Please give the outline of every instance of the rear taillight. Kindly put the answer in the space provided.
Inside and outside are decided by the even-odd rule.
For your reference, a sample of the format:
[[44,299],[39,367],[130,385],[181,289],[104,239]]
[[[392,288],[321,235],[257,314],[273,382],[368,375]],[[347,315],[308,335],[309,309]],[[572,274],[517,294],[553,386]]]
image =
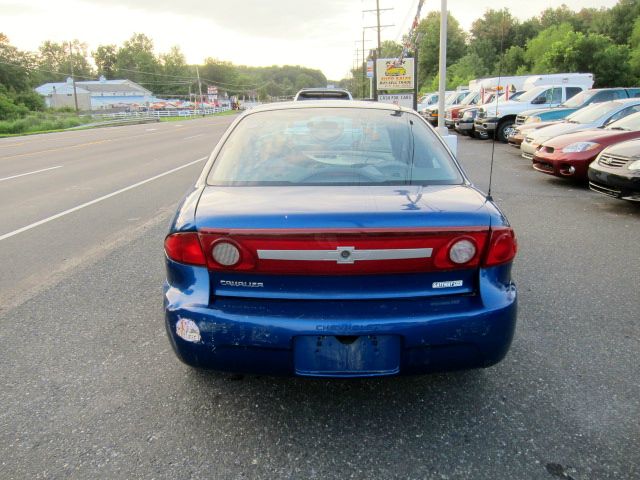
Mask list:
[[441,269],[471,268],[476,267],[479,263],[480,254],[479,253],[484,245],[486,233],[477,234],[469,233],[463,236],[456,236],[450,240],[442,247],[438,251],[434,259],[434,265]]
[[513,260],[517,252],[517,242],[515,234],[511,228],[499,228],[491,230],[489,242],[483,266],[489,267],[507,263]]
[[172,260],[181,263],[206,266],[206,260],[197,233],[193,232],[187,232],[185,233],[175,233],[166,237],[164,245],[167,256]]
[[215,243],[212,248],[212,256],[215,261],[222,266],[229,267],[236,265],[240,262],[241,256],[239,248],[234,244],[230,242],[222,240]]

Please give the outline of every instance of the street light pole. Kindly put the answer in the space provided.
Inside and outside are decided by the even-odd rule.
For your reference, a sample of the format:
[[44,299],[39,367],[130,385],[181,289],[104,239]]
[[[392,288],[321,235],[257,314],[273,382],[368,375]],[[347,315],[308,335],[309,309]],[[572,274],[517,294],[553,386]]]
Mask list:
[[448,13],[447,8],[447,0],[441,0],[440,39],[439,64],[439,90],[438,113],[438,130],[441,135],[447,135],[448,132],[445,126],[444,120],[446,81],[446,64],[447,32],[447,17]]

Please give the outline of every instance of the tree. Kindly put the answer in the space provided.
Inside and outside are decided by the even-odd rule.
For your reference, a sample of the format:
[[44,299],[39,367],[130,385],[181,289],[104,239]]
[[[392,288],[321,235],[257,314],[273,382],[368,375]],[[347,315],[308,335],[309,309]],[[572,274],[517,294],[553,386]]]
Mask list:
[[87,49],[87,45],[76,39],[69,43],[58,43],[50,41],[45,41],[39,46],[38,65],[42,82],[60,82],[71,76],[72,64],[74,77],[80,79],[93,79],[94,73],[88,58]]
[[398,58],[401,54],[403,49],[402,45],[394,41],[385,40],[381,44],[381,53],[379,58]]
[[[439,66],[439,45],[440,23],[440,12],[430,12],[420,22],[417,29],[418,33],[421,37],[419,48],[419,56],[418,81],[420,86],[431,81],[432,76],[437,75]],[[467,53],[466,35],[455,18],[450,14],[448,15],[447,38],[447,66],[452,65]]]
[[487,71],[493,71],[501,53],[510,48],[513,44],[518,24],[517,20],[513,18],[508,9],[497,10],[489,9],[481,18],[473,22],[471,30],[472,38],[470,44],[470,50],[482,60],[484,67]]
[[116,74],[117,52],[117,47],[112,44],[110,45],[100,45],[92,54],[93,58],[98,70],[98,75],[102,75],[107,79],[114,79]]
[[562,44],[567,41],[573,30],[569,23],[562,24],[550,27],[542,31],[534,38],[527,42],[526,52],[524,56],[525,60],[530,67],[532,72],[539,73],[546,73],[545,69],[549,69],[549,62],[545,60],[545,55],[550,48],[556,43]]
[[27,90],[31,84],[27,58],[24,53],[20,51],[10,43],[8,37],[0,32],[0,86],[4,86],[9,90],[17,92]]
[[187,94],[189,91],[189,67],[187,66],[185,57],[178,46],[173,46],[169,53],[161,54],[160,61],[162,68],[163,77],[159,78],[157,81],[165,82],[165,86],[163,92],[167,94]]
[[629,43],[634,27],[634,23],[640,15],[640,0],[620,0],[617,4],[609,10],[604,33],[612,39],[614,43],[622,45]]
[[529,72],[530,70],[529,64],[526,59],[526,50],[520,46],[514,45],[507,50],[503,56],[501,70],[502,74],[506,76],[517,75],[523,75]]
[[154,49],[152,40],[144,34],[136,33],[129,40],[125,41],[123,45],[118,51],[116,57],[116,76],[129,79],[135,82],[143,84],[153,84],[157,82],[157,78],[159,67],[159,62],[154,53]]

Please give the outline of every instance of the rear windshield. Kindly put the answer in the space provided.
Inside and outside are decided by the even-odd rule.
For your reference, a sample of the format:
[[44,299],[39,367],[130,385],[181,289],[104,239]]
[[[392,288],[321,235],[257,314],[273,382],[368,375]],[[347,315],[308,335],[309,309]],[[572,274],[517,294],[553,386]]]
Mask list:
[[316,100],[329,99],[334,100],[338,99],[343,100],[349,100],[350,98],[348,93],[343,91],[307,91],[305,92],[299,92],[296,97],[296,100],[300,101],[303,100]]
[[436,135],[418,116],[411,113],[368,109],[316,107],[251,113],[241,120],[227,139],[215,160],[208,177],[209,185],[354,185],[461,184],[464,180],[457,166]]

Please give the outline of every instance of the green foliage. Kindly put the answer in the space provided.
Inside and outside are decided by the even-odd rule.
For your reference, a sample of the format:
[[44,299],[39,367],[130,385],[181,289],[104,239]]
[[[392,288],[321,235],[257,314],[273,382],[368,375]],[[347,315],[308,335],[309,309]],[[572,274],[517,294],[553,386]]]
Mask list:
[[26,91],[15,94],[14,101],[17,105],[21,105],[25,107],[31,111],[43,111],[47,108],[44,100],[42,96],[34,91]]
[[520,46],[514,45],[509,48],[505,53],[502,60],[501,73],[506,76],[519,75],[523,75],[529,72],[529,66],[526,57],[526,50]]
[[0,120],[15,120],[20,118],[24,116],[29,112],[28,108],[23,105],[17,105],[10,96],[0,93]]
[[[439,12],[429,12],[426,17],[421,20],[418,26],[418,32],[421,37],[419,48],[419,53],[418,80],[420,85],[424,84],[432,78],[437,75],[439,66],[439,48],[440,16]],[[466,35],[455,18],[449,14],[447,29],[447,66],[452,65],[467,53],[466,39]]]
[[52,112],[48,113],[40,112],[36,112],[18,119],[0,121],[0,135],[21,134],[65,129],[75,127],[91,121],[91,117],[79,117],[75,114],[69,113]]

